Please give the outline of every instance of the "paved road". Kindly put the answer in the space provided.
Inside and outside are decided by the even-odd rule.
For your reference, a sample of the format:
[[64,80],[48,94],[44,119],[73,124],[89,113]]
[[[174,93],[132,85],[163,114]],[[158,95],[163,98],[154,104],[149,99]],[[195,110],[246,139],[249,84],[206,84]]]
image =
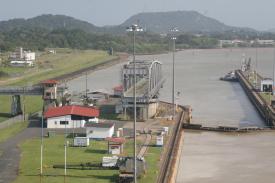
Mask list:
[[[26,140],[34,137],[38,137],[40,133],[40,128],[32,125],[31,125],[27,128],[12,138],[11,138],[5,142],[0,144],[0,151],[4,153],[0,156],[0,183],[7,183],[12,182],[16,179],[18,172],[19,168],[20,156],[20,150],[17,145]],[[34,120],[31,124],[35,123]]]

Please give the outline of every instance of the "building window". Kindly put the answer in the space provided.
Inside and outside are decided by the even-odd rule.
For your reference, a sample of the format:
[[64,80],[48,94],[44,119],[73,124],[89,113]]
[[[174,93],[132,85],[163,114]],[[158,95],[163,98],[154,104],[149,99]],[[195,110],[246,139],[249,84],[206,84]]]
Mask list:
[[46,92],[46,96],[49,97],[51,96],[51,93],[50,92]]
[[55,125],[57,125],[57,121],[55,121]]
[[90,130],[91,135],[93,132],[93,130]]
[[60,125],[68,125],[68,121],[60,121]]

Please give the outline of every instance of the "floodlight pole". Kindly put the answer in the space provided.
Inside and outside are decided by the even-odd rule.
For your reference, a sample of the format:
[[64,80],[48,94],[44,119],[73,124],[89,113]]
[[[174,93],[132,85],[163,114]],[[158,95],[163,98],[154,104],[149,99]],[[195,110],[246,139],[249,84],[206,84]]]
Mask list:
[[274,91],[275,87],[274,89],[275,83],[275,45],[273,45],[273,81],[272,94],[274,97],[275,93],[275,89]]
[[67,122],[69,121],[65,120],[65,136],[64,151],[64,182],[66,182],[67,170],[67,143],[68,145],[67,138]]
[[137,183],[137,161],[136,145],[137,147],[136,138],[136,126],[137,118],[136,101],[136,79],[137,81],[136,74],[136,67],[135,52],[136,34],[136,32],[142,32],[143,30],[142,28],[135,24],[133,24],[133,25],[127,28],[127,32],[128,31],[133,33],[133,65],[134,83],[133,88],[134,106],[134,122],[133,126],[134,134],[134,162],[133,160],[134,166],[134,183]]
[[172,54],[173,52],[172,56],[173,54],[172,70],[172,97],[173,113],[173,120],[175,117],[176,112],[175,105],[175,46],[176,42],[175,44],[176,39],[175,32],[178,32],[178,29],[177,28],[173,28],[170,30],[171,34],[171,38],[173,43]]
[[173,67],[172,71],[173,75],[172,79],[173,77],[172,90],[172,95],[173,111],[173,119],[175,116],[175,37],[171,38],[173,39]]
[[136,42],[135,38],[136,34],[136,30],[134,28],[133,33],[133,56],[134,72],[134,96],[133,94],[134,98],[134,183],[138,182],[137,181],[137,164],[136,160],[137,156],[136,147],[137,143],[136,145],[136,128],[137,116],[136,99],[136,68],[135,51],[135,42]]
[[40,151],[41,149],[40,156],[40,176],[44,175],[43,174],[43,144],[44,130],[44,121],[43,110],[42,112],[41,127],[41,144]]

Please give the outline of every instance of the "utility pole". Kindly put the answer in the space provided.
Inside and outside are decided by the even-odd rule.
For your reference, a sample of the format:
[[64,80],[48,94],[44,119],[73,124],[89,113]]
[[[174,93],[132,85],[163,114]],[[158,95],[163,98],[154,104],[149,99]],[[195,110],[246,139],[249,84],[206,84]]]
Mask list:
[[144,30],[136,24],[134,24],[126,29],[128,30],[126,31],[134,33],[133,34],[133,64],[134,84],[133,89],[134,89],[133,93],[134,101],[134,123],[133,127],[134,133],[134,162],[133,160],[134,166],[134,183],[137,183],[137,163],[136,158],[137,160],[136,145],[136,124],[137,120],[136,109],[136,68],[135,51],[136,33],[137,32],[141,32]]

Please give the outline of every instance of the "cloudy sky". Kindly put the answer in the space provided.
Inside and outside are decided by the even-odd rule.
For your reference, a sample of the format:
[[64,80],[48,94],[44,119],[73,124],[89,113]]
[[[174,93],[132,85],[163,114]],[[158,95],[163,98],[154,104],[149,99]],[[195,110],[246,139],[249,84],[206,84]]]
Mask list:
[[106,25],[115,25],[121,23],[131,16],[137,13],[144,12],[169,11],[180,10],[195,10],[201,13],[219,20],[229,25],[255,28],[261,30],[275,28],[275,0],[0,0],[0,20],[5,20],[13,18],[28,18],[43,14],[62,14],[72,16],[89,22],[99,26]]

